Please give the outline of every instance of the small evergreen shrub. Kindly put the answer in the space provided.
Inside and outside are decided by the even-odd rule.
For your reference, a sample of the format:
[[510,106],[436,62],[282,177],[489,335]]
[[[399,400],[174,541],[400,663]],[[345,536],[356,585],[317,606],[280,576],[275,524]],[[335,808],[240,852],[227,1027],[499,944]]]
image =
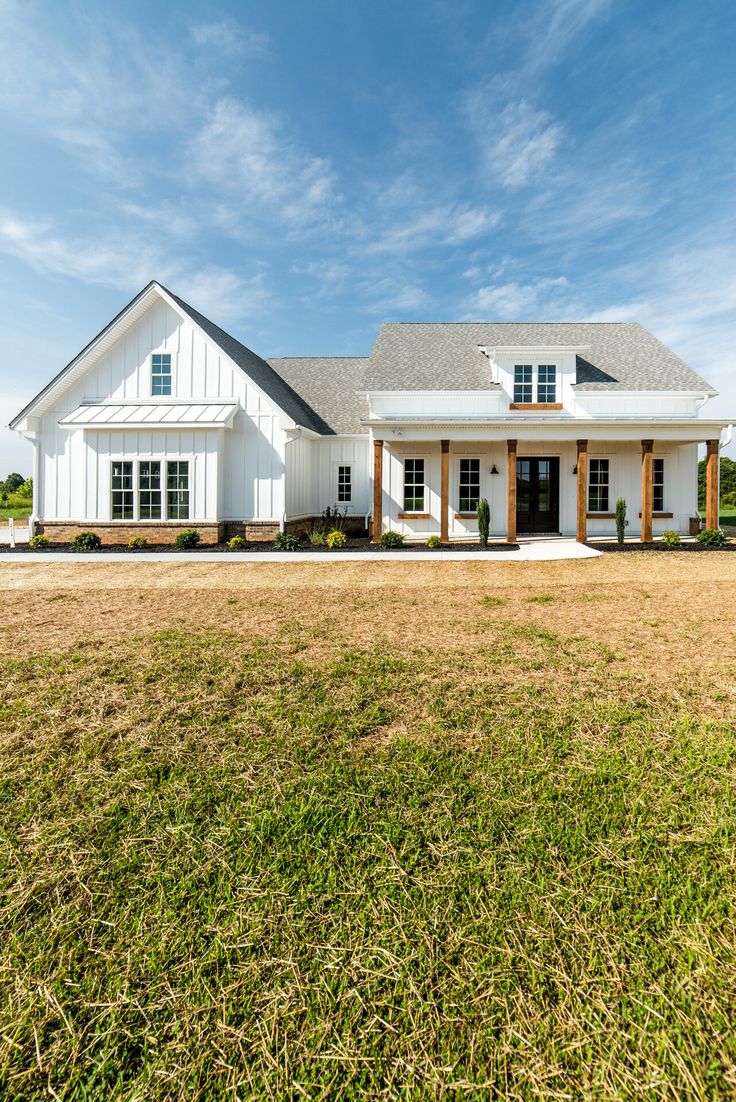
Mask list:
[[280,532],[275,538],[273,542],[273,548],[278,551],[295,552],[300,550],[300,541],[297,536],[286,532]]
[[246,541],[242,535],[236,535],[227,541],[227,547],[233,551],[239,551],[245,549],[246,545]]
[[440,538],[435,533],[428,538],[426,545],[428,548],[433,550],[440,549],[442,545]]
[[477,508],[477,520],[480,543],[483,548],[487,547],[490,527],[490,510],[488,500],[483,498],[478,501]]
[[615,517],[618,545],[622,546],[624,542],[626,523],[626,519],[627,505],[625,499],[619,497],[616,502]]
[[144,536],[133,536],[129,539],[127,547],[131,550],[144,550],[147,546],[147,540]]
[[200,542],[200,534],[195,530],[184,530],[175,537],[174,543],[177,548],[181,550],[192,549],[198,546]]
[[720,528],[704,529],[696,538],[698,542],[706,546],[716,548],[724,546],[727,541],[724,533]]
[[344,531],[336,529],[327,534],[325,541],[327,547],[331,550],[341,548],[345,546],[347,542],[347,538]]
[[29,548],[34,551],[47,549],[50,545],[50,540],[45,534],[37,534],[29,539]]
[[380,549],[393,549],[402,547],[404,543],[404,535],[391,530],[383,532],[379,538],[378,545]]
[[662,535],[662,541],[666,546],[671,548],[680,546],[681,542],[679,534],[674,530],[666,530]]
[[71,541],[70,545],[73,551],[90,552],[99,550],[102,545],[102,541],[99,535],[90,531],[84,531],[77,534]]

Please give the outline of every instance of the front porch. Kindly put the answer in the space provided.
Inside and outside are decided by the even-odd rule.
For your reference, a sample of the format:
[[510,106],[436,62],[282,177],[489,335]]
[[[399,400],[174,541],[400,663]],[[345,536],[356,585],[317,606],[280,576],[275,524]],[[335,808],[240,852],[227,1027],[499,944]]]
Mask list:
[[[567,537],[582,542],[616,536],[615,509],[618,497],[627,501],[627,537],[649,543],[670,528],[687,537],[697,516],[697,441],[679,425],[677,433],[621,438],[620,432],[608,438],[535,438],[526,425],[526,436],[502,437],[490,430],[471,436],[466,432],[432,438],[399,429],[373,438],[373,478],[372,541],[388,530],[400,532],[408,542],[424,542],[434,534],[445,544],[474,541],[478,539],[477,501],[486,497],[490,510],[490,540],[514,544],[526,536]],[[718,438],[705,441],[708,455],[706,527],[718,527]]]

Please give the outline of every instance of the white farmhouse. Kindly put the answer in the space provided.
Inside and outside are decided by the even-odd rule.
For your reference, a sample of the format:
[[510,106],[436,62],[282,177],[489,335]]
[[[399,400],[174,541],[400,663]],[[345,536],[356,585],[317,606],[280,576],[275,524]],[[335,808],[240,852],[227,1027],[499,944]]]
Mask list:
[[419,542],[436,533],[445,542],[475,539],[477,501],[489,499],[493,537],[514,542],[522,534],[545,533],[591,538],[613,534],[616,498],[626,499],[631,533],[647,541],[668,528],[687,534],[697,513],[697,445],[708,445],[707,527],[718,524],[718,454],[724,422],[703,415],[713,389],[643,327],[630,323],[393,323],[382,326],[370,357],[262,359],[158,283],[152,282],[20,412],[10,425],[34,446],[34,518],[36,529],[61,542],[85,528],[96,531],[109,544],[143,533],[152,542],[171,542],[181,528],[196,528],[206,543],[240,531],[250,540],[265,540],[336,505],[374,535],[391,528]]

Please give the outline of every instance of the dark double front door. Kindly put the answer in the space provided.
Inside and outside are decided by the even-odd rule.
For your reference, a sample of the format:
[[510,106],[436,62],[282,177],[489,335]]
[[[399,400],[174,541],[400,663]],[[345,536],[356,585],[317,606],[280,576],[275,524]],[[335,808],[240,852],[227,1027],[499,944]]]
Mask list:
[[517,533],[559,533],[559,457],[523,457],[516,460],[517,476]]

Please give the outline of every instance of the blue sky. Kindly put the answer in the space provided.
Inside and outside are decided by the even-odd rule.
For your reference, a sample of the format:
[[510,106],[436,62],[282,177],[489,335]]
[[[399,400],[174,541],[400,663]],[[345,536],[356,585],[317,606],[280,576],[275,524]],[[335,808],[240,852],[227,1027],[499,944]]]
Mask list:
[[[723,1],[637,3],[624,0],[481,0],[275,0],[271,3],[80,3],[39,0],[0,0],[0,420],[3,424],[151,278],[157,278],[262,354],[367,354],[381,320],[641,320],[722,392],[712,411],[736,416],[736,78],[736,19]],[[30,470],[29,446],[4,429],[0,433],[0,470]]]

